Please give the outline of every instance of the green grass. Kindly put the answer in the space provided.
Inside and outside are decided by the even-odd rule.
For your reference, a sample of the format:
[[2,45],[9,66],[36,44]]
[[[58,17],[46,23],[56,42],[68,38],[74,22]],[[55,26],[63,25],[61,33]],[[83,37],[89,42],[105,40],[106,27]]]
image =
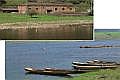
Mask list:
[[4,5],[14,5],[12,6],[17,5],[27,3],[27,0],[5,0],[8,2]]
[[116,39],[120,39],[120,32],[96,32],[95,35],[96,36],[95,39],[98,40],[107,40]]
[[22,22],[26,22],[30,21],[35,22],[42,22],[49,21],[47,22],[56,21],[54,22],[59,21],[66,21],[70,22],[68,21],[81,20],[82,21],[83,20],[92,21],[93,19],[93,17],[91,16],[54,16],[50,15],[52,16],[48,15],[40,15],[36,16],[39,18],[31,18],[31,17],[27,15],[23,15],[12,13],[0,13],[0,24],[3,23],[9,23]]
[[93,72],[86,73],[82,74],[80,74],[80,76],[72,78],[66,79],[64,80],[120,80],[120,68],[113,70],[108,69],[110,70],[101,70]]

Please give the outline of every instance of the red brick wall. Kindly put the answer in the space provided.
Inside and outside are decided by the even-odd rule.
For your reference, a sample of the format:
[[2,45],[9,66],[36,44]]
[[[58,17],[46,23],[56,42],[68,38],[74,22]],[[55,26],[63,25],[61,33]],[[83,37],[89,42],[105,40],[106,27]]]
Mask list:
[[18,8],[18,12],[24,14],[27,12],[27,6],[25,5],[19,5]]
[[[38,13],[47,14],[47,10],[51,10],[53,11],[49,13],[64,13],[62,12],[67,13],[75,12],[75,8],[74,7],[64,6],[41,6],[37,5],[39,6],[36,6],[32,5],[34,6],[29,6],[29,7],[25,5],[20,5],[22,6],[18,6],[19,13],[23,13],[22,14],[26,13],[28,8],[31,8],[29,9],[33,10]],[[57,10],[54,9],[57,8]],[[64,7],[64,11],[63,9]],[[70,10],[70,8],[71,8],[71,9]]]

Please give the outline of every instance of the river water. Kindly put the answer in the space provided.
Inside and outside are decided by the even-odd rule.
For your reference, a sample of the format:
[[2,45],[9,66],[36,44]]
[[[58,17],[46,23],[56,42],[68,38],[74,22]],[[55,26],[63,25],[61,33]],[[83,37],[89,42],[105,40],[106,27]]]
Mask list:
[[33,41],[31,42],[23,42],[25,41],[17,42],[6,42],[6,80],[64,80],[65,77],[52,76],[42,75],[26,75],[24,69],[26,67],[41,68],[39,69],[47,67],[65,69],[72,69],[72,67],[71,63],[74,61],[79,61],[83,62],[92,59],[92,60],[95,59],[105,60],[116,61],[120,62],[120,48],[90,48],[92,49],[86,48],[88,49],[83,48],[79,48],[80,46],[91,45],[116,45],[114,46],[120,45],[120,40],[100,40],[96,41],[76,42],[42,42],[38,41],[38,42]]
[[0,29],[0,39],[5,40],[17,40],[15,39],[20,40],[93,40],[93,24],[75,24],[69,25],[71,24],[67,25],[57,25],[59,26],[54,25],[53,27],[48,27],[49,25],[48,23],[48,25],[40,27],[41,28],[19,28],[13,29],[15,28],[11,29],[13,28],[5,29]]

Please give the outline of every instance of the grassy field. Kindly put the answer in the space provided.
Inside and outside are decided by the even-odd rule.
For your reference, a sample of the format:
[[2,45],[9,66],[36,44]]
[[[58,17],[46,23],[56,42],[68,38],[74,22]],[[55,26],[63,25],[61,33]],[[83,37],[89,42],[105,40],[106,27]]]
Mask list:
[[81,76],[73,78],[65,79],[66,80],[120,80],[120,68],[112,70],[109,69],[107,70],[101,70],[93,72],[92,72],[81,74],[79,75]]
[[93,20],[93,17],[91,16],[59,16],[45,15],[40,15],[36,16],[39,18],[31,18],[31,17],[27,15],[23,15],[12,13],[14,14],[8,13],[0,13],[0,24],[3,23],[9,23],[22,22],[26,22],[30,21],[35,22],[42,22],[46,21],[50,22],[51,21],[56,21],[54,22],[59,21],[69,21],[67,22],[71,21],[69,22],[76,20],[80,20],[78,21],[82,20],[80,21],[84,20],[91,21]]
[[95,39],[98,40],[107,40],[116,39],[120,39],[120,32],[96,32],[95,35]]

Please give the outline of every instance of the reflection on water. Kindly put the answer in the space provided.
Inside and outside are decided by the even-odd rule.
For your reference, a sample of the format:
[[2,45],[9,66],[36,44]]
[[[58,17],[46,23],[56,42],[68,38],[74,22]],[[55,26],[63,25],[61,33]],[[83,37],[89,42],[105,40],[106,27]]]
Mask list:
[[77,26],[73,25],[75,26],[62,26],[54,28],[31,28],[23,29],[25,28],[13,29],[4,29],[2,30],[1,28],[0,33],[0,39],[34,39],[32,40],[36,39],[47,40],[52,40],[50,39],[55,40],[69,40],[67,39],[72,40],[92,40],[93,38],[93,28],[91,26],[87,26],[81,27],[82,26]]
[[30,74],[32,75],[26,75],[24,69],[26,67],[41,68],[39,69],[47,67],[65,69],[72,69],[72,62],[75,61],[79,61],[83,62],[87,60],[95,59],[115,61],[120,62],[120,48],[88,48],[90,49],[83,48],[79,48],[80,46],[91,45],[120,45],[120,40],[107,40],[105,41],[84,42],[7,42],[6,45],[6,80],[64,80],[64,77],[53,76],[43,75],[36,75]]

